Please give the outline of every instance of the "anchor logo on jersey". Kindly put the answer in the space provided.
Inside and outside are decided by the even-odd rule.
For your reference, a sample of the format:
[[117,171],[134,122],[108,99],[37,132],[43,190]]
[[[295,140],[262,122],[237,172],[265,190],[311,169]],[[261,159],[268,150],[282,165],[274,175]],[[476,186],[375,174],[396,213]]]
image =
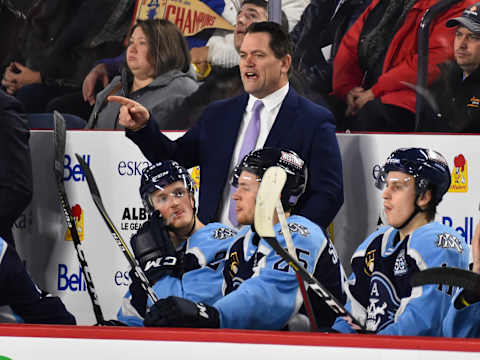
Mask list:
[[381,321],[381,318],[377,317],[380,315],[385,315],[385,311],[387,307],[387,303],[385,302],[380,306],[376,305],[381,300],[377,299],[371,299],[373,298],[369,299],[370,303],[368,307],[367,308],[367,312],[366,329],[369,331],[376,331],[377,328]]
[[394,322],[395,315],[400,305],[400,300],[394,286],[391,282],[383,273],[375,272],[372,277],[370,285],[370,291],[369,304],[367,308],[367,315],[366,326],[367,330],[377,332]]

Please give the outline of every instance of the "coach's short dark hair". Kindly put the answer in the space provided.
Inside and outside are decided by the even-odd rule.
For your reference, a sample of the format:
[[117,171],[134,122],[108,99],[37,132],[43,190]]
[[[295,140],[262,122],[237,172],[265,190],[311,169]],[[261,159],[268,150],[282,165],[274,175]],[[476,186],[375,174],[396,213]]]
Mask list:
[[290,39],[288,33],[283,30],[282,26],[274,22],[259,22],[253,23],[247,29],[246,33],[259,33],[264,32],[270,34],[270,39],[269,46],[272,50],[276,58],[281,59],[287,55],[292,55],[292,51]]

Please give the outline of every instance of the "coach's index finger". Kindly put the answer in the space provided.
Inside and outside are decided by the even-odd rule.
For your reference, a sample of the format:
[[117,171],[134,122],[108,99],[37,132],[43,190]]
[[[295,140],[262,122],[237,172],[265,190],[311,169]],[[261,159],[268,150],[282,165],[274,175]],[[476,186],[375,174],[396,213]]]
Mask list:
[[107,99],[110,102],[116,102],[122,105],[125,105],[130,107],[136,105],[137,103],[135,101],[122,96],[112,95],[110,96],[108,96]]

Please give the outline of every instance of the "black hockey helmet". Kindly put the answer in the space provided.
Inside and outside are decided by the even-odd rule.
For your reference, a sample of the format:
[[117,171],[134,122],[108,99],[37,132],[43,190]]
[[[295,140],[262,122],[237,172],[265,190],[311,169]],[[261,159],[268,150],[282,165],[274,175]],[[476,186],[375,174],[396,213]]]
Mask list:
[[150,195],[158,190],[163,190],[163,188],[177,181],[183,182],[186,189],[193,196],[196,189],[196,185],[187,170],[175,161],[167,160],[168,161],[159,162],[150,166],[143,171],[141,179],[141,184],[139,190],[144,206],[149,212],[153,212],[154,210]]
[[281,200],[284,208],[289,209],[295,205],[300,197],[304,193],[307,182],[307,168],[304,162],[295,152],[286,149],[270,148],[265,148],[252,151],[246,155],[233,172],[232,185],[238,187],[238,180],[242,171],[245,170],[254,174],[261,180],[265,172],[269,167],[278,166],[285,170],[287,174],[287,179],[282,191]]
[[434,190],[434,202],[436,206],[441,201],[444,194],[448,191],[451,181],[450,171],[446,159],[438,152],[430,149],[420,148],[400,148],[391,153],[387,159],[383,167],[377,167],[377,171],[373,170],[377,188],[383,189],[388,172],[393,171],[398,171],[412,175],[415,180],[417,196],[422,195],[426,190],[430,188]]

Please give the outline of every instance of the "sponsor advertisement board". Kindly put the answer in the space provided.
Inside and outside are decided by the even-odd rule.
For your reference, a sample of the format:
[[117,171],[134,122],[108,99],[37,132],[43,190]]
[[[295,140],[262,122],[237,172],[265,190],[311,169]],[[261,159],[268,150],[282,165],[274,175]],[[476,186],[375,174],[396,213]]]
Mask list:
[[[128,263],[113,239],[91,198],[87,184],[74,155],[78,153],[89,163],[98,185],[107,212],[127,243],[131,237],[148,217],[142,205],[138,191],[141,171],[150,164],[136,146],[119,131],[68,131],[64,167],[65,185],[74,216],[79,220],[77,225],[88,264],[105,318],[115,318],[123,296],[129,285]],[[344,178],[344,204],[327,232],[334,237],[336,248],[345,268],[349,273],[349,259],[355,248],[376,228],[383,218],[381,192],[375,187],[372,173],[375,165],[382,165],[388,155],[396,148],[414,146],[430,147],[441,152],[448,162],[453,180],[449,191],[438,208],[436,220],[456,229],[466,244],[470,245],[475,225],[479,219],[478,211],[480,188],[476,179],[480,179],[480,156],[477,144],[479,136],[463,135],[337,134],[342,155]],[[28,270],[39,286],[61,297],[67,307],[76,317],[79,323],[87,325],[95,323],[90,301],[84,283],[84,279],[59,203],[53,175],[53,135],[51,131],[33,131],[30,142],[32,152],[34,183],[34,196],[31,204],[16,222],[14,229],[18,251],[26,262]],[[181,136],[182,132],[166,132],[171,139]],[[198,182],[198,169],[193,169],[193,176]]]

